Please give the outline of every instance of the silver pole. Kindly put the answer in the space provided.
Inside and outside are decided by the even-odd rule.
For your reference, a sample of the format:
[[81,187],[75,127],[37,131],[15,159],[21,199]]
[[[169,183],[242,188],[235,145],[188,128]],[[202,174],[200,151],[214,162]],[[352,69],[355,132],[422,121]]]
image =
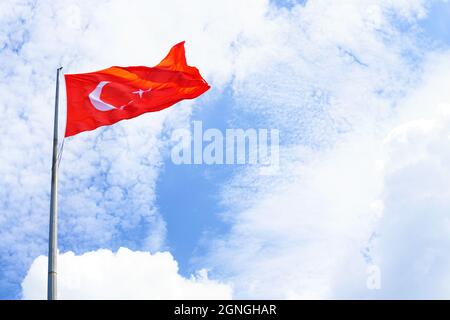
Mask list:
[[56,86],[54,122],[53,141],[52,169],[51,188],[50,215],[49,232],[48,272],[48,281],[47,300],[57,300],[57,197],[58,165],[57,161],[58,153],[58,126],[59,92],[59,77],[62,67],[57,69]]

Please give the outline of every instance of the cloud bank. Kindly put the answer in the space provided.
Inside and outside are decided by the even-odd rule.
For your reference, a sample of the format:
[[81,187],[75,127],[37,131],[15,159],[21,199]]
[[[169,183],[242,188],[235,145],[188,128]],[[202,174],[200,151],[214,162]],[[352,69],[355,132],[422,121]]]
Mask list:
[[[272,40],[254,50],[260,60],[266,52],[268,57],[260,71],[240,77],[234,84],[238,101],[236,111],[261,114],[261,122],[281,130],[281,175],[269,178],[259,176],[257,170],[244,168],[223,190],[222,199],[228,210],[223,214],[232,231],[214,242],[209,255],[204,260],[218,274],[235,284],[235,298],[449,298],[449,293],[448,224],[448,193],[444,185],[450,168],[447,162],[449,137],[448,123],[438,109],[449,110],[449,52],[436,48],[436,53],[423,51],[417,22],[427,14],[426,4],[421,1],[350,1],[335,3],[324,1],[308,1],[305,6],[297,6],[274,19],[263,38]],[[380,270],[381,286],[375,290],[366,286],[374,266]]]
[[[58,263],[61,271],[58,276],[58,289],[59,299],[231,299],[232,290],[229,285],[208,279],[206,270],[202,270],[189,278],[185,278],[178,273],[177,263],[169,252],[160,252],[153,254],[146,252],[132,251],[126,248],[120,248],[116,253],[104,248],[79,255],[69,252],[59,255]],[[45,299],[47,280],[46,274],[47,266],[47,259],[44,255],[34,260],[27,274],[22,283],[22,293],[24,299]]]

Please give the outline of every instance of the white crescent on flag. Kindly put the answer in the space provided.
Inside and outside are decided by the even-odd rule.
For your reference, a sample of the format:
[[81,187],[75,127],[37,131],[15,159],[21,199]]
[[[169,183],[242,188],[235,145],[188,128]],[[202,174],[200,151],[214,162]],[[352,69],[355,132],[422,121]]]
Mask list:
[[97,86],[89,95],[89,97],[90,101],[95,108],[100,111],[108,111],[116,109],[120,110],[124,108],[122,107],[118,108],[118,107],[113,106],[101,100],[100,95],[101,97],[102,90],[105,85],[111,82],[107,81],[101,81]]

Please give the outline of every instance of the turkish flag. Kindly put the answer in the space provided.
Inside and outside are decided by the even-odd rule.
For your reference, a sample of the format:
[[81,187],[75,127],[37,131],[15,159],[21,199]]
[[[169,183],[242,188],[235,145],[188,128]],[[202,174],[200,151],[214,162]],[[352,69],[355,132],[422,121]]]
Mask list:
[[186,65],[184,41],[172,47],[167,56],[155,67],[119,67],[115,66],[96,72],[80,74],[65,74],[67,98],[67,120],[65,137],[73,136],[81,132],[95,129],[101,126],[110,125],[122,120],[133,118],[147,112],[153,112],[167,108],[184,99],[194,99],[209,89],[210,87],[200,74],[197,68]]

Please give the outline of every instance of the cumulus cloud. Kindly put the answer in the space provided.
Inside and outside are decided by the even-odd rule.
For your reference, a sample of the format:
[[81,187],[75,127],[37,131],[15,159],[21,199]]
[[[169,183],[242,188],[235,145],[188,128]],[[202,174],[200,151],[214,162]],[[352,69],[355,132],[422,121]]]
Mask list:
[[[208,279],[207,270],[202,270],[188,278],[181,276],[178,272],[177,263],[169,252],[160,252],[153,254],[147,252],[133,251],[126,248],[120,248],[116,253],[106,249],[88,252],[81,255],[76,255],[72,252],[67,252],[59,255],[58,295],[60,299],[231,299],[232,290],[229,285]],[[46,299],[46,281],[47,259],[44,255],[34,260],[27,274],[22,283],[22,291],[23,299]]]
[[[446,256],[448,221],[447,193],[443,185],[447,176],[448,124],[442,119],[435,126],[423,122],[407,124],[419,115],[439,119],[443,116],[436,115],[435,107],[444,101],[448,107],[448,53],[427,55],[420,51],[414,27],[418,19],[427,15],[423,1],[394,2],[390,1],[350,1],[335,4],[324,1],[312,1],[286,12],[284,24],[274,24],[270,42],[262,52],[275,52],[271,44],[286,48],[278,61],[275,57],[262,71],[242,76],[235,85],[237,96],[242,103],[235,104],[238,111],[250,110],[262,116],[260,122],[279,129],[282,140],[280,174],[275,177],[261,177],[254,169],[243,169],[223,190],[223,203],[229,208],[224,217],[231,225],[230,233],[215,241],[210,254],[205,260],[219,273],[234,283],[236,298],[363,298],[448,297],[449,287],[441,281],[448,278],[448,260]],[[366,286],[373,266],[379,267],[381,275],[381,289],[372,291]],[[404,33],[397,28],[393,16],[411,26],[410,32]],[[395,134],[404,124],[408,133]]]
[[450,95],[447,87],[450,82],[450,52],[431,55],[425,67],[426,71],[421,86],[401,104],[397,123],[384,139],[385,159],[384,164],[383,215],[379,222],[377,244],[375,248],[374,256],[379,263],[383,281],[381,289],[376,296],[392,298],[429,298],[445,299],[450,297],[450,286],[448,285],[450,277],[450,260],[447,253],[450,243],[450,195],[448,189],[448,182],[450,178]]

